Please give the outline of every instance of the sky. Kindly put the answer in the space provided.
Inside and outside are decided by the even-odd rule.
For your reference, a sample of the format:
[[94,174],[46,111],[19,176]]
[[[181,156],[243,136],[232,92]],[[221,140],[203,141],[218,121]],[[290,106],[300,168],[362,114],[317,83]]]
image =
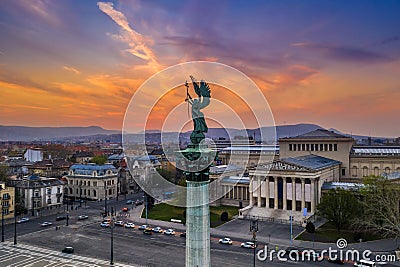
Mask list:
[[[126,110],[132,97],[147,79],[173,65],[193,61],[218,62],[235,68],[249,77],[259,88],[267,101],[277,125],[286,125],[300,123],[314,123],[326,128],[334,128],[346,133],[394,137],[400,136],[400,15],[400,1],[353,1],[329,1],[325,0],[293,1],[284,0],[268,1],[113,1],[102,2],[89,0],[3,0],[0,6],[0,125],[51,126],[86,126],[97,125],[107,129],[121,130]],[[185,93],[183,88],[161,97],[155,109],[163,112],[152,112],[146,129],[157,129],[175,105],[184,103]],[[237,101],[228,104],[245,120],[249,110],[265,104],[258,96],[246,102],[246,109]],[[225,116],[223,126],[237,127],[235,116]],[[214,111],[210,106],[202,111],[212,118]],[[221,100],[229,98],[218,91],[215,96]],[[183,84],[189,77],[182,77]],[[195,77],[202,80],[208,77]],[[256,126],[250,122],[248,127]]]

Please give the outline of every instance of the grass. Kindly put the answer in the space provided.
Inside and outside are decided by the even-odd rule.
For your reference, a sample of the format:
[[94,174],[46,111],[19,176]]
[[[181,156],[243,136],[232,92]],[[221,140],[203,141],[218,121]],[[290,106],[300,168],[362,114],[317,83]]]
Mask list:
[[[170,222],[172,218],[180,220],[184,223],[184,212],[187,208],[171,206],[164,203],[155,205],[151,210],[148,211],[148,218],[150,219],[166,221]],[[220,206],[218,207],[210,206],[210,227],[216,227],[226,222],[220,220],[221,215],[224,211],[228,212],[228,219],[231,220],[233,216],[238,215],[238,208],[229,206]],[[145,216],[145,210],[142,214],[142,218],[146,217]]]
[[315,233],[311,233],[305,232],[298,236],[296,240],[311,241],[327,243],[334,243],[340,238],[345,238],[348,243],[355,243],[359,242],[359,239],[362,238],[362,241],[370,241],[384,238],[376,234],[370,233],[356,233],[354,229],[347,227],[342,229],[339,233],[333,224],[328,222],[316,229]]

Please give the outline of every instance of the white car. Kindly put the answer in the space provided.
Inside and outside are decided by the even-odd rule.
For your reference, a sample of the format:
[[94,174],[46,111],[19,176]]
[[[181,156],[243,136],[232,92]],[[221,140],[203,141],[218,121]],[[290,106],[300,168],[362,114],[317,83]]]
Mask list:
[[78,220],[84,220],[90,218],[86,215],[79,215],[78,218]]
[[241,247],[244,248],[255,248],[255,244],[252,242],[244,242],[246,243],[241,243]]
[[44,222],[40,224],[42,227],[50,226],[53,224],[50,222]]
[[160,227],[156,227],[152,229],[153,232],[158,233],[162,233],[164,230]]
[[99,225],[102,227],[109,227],[110,225],[110,223],[106,221],[103,222]]
[[29,221],[29,218],[25,217],[23,218],[21,218],[21,219],[16,222],[18,223],[24,223]]
[[164,231],[164,234],[167,235],[175,235],[175,231],[172,229],[168,229]]
[[226,237],[222,239],[219,239],[219,243],[221,244],[225,244],[232,245],[232,240],[229,238]]
[[141,225],[141,227],[140,225],[138,229],[140,230],[144,230],[149,227],[148,226],[148,225]]
[[126,223],[124,227],[127,228],[134,228],[135,226],[135,224],[133,223]]
[[113,224],[116,226],[124,226],[125,223],[122,221],[117,221]]

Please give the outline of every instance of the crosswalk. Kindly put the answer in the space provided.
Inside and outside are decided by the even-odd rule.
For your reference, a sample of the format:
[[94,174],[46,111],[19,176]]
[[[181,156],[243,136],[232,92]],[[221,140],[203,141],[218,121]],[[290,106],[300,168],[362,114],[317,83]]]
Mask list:
[[[5,242],[0,244],[0,266],[3,267],[100,267],[111,266],[109,261],[71,254],[67,254],[52,250],[33,246],[24,244],[19,244],[15,245],[11,242]],[[118,267],[141,267],[138,265],[129,265],[115,262],[113,266]]]

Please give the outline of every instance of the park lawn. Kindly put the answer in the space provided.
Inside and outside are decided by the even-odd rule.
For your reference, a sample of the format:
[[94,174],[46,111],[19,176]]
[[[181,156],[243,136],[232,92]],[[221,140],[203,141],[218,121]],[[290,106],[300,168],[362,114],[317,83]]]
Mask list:
[[[184,223],[184,212],[187,208],[173,206],[163,203],[155,205],[151,210],[148,211],[148,218],[150,219],[166,221],[171,221],[171,219],[176,219],[180,220]],[[224,223],[220,219],[221,214],[225,211],[228,212],[228,219],[231,220],[233,216],[238,215],[238,208],[229,206],[220,206],[218,207],[210,206],[210,221],[211,227],[216,227]],[[142,212],[142,218],[146,217],[145,216],[145,211]]]
[[340,238],[345,238],[348,243],[355,243],[359,242],[359,238],[361,237],[363,241],[369,241],[382,239],[382,237],[378,235],[369,233],[365,234],[366,233],[360,234],[356,234],[354,230],[349,227],[347,227],[339,232],[337,230],[332,223],[327,222],[316,230],[315,233],[304,232],[296,238],[296,240],[311,241],[326,243],[334,243]]

